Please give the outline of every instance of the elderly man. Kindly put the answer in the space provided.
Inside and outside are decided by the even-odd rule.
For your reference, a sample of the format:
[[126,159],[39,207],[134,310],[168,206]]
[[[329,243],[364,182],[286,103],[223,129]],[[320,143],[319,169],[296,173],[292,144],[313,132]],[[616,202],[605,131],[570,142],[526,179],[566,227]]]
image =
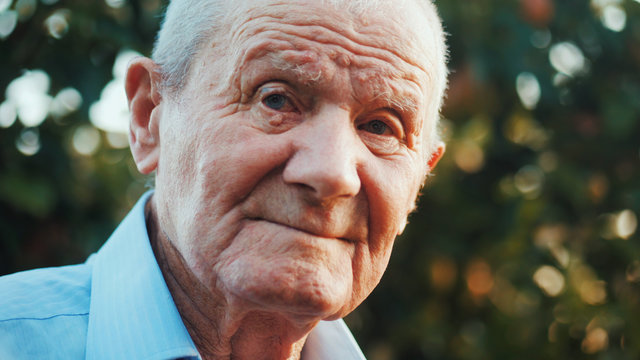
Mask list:
[[0,280],[0,358],[103,359],[166,359],[170,358],[237,359],[357,359],[363,357],[341,319],[359,305],[378,283],[386,267],[395,237],[402,232],[426,176],[444,152],[436,131],[439,109],[446,82],[445,47],[440,22],[430,0],[357,1],[345,0],[253,0],[233,1],[172,0],[151,59],[139,57],[130,64],[126,81],[131,116],[130,147],[140,173],[156,173],[156,189],[143,197],[100,251],[80,265],[14,274]]

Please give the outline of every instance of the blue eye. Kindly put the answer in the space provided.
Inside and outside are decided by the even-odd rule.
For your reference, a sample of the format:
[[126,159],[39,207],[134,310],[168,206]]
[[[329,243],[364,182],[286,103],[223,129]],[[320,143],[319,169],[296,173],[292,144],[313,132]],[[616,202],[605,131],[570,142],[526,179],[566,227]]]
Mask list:
[[370,132],[371,133],[378,135],[382,135],[386,134],[390,130],[389,126],[382,121],[378,120],[374,120],[358,126],[358,129]]
[[271,94],[266,97],[263,101],[264,104],[268,107],[275,110],[282,110],[285,106],[287,104],[288,100],[284,95],[280,94]]

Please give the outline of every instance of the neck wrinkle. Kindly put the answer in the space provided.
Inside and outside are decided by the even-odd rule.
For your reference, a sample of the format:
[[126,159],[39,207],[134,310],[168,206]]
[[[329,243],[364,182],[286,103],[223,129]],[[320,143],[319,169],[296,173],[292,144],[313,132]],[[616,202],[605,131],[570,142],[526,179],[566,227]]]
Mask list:
[[[220,332],[218,324],[224,304],[219,301],[222,297],[215,296],[202,285],[187,267],[184,259],[175,247],[168,236],[159,225],[155,211],[154,211],[153,196],[147,203],[145,210],[146,223],[152,249],[171,295],[185,325],[196,347],[204,359],[231,358],[231,346],[224,347],[225,341],[219,336]],[[199,303],[206,303],[207,307],[199,306]]]

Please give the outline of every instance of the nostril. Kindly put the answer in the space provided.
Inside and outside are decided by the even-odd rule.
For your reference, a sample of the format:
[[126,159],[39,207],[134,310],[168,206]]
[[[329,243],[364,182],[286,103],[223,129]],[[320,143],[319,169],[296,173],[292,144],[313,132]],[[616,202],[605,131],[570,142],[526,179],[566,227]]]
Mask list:
[[315,190],[312,186],[302,183],[293,183],[295,184],[291,184],[296,187],[300,190],[302,191],[314,193],[315,191]]

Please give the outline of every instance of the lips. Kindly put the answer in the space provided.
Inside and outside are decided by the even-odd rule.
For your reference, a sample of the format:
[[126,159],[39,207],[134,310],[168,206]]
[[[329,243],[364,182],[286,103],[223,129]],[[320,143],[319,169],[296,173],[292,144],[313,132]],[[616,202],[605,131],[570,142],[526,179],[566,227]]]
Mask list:
[[253,217],[248,219],[251,221],[260,222],[266,222],[278,226],[284,227],[291,230],[304,233],[311,236],[316,237],[331,239],[335,239],[350,243],[355,243],[356,241],[347,237],[327,231],[323,231],[318,229],[313,229],[307,224],[301,224],[291,225],[280,221],[258,217]]

